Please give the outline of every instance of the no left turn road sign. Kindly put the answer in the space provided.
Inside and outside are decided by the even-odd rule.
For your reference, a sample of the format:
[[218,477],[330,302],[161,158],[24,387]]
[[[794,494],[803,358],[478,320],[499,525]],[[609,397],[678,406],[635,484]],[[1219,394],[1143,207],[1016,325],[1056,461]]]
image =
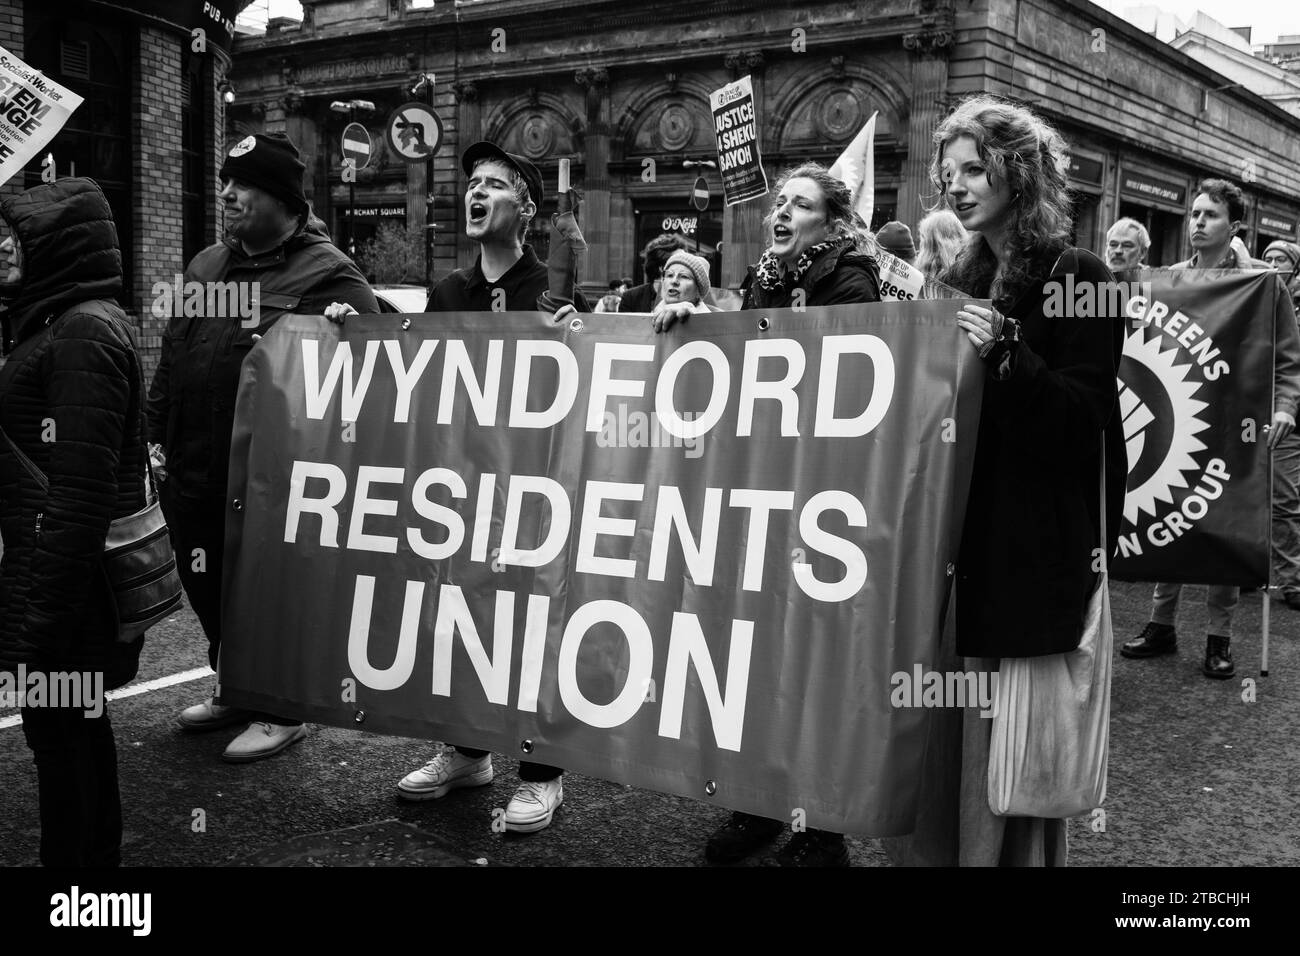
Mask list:
[[342,152],[345,160],[352,160],[357,169],[364,169],[370,161],[372,150],[371,138],[365,127],[358,123],[352,122],[345,127],[342,137]]
[[425,162],[437,153],[443,138],[443,128],[440,120],[428,105],[413,101],[398,107],[389,117],[385,132],[388,145],[399,158],[408,163]]

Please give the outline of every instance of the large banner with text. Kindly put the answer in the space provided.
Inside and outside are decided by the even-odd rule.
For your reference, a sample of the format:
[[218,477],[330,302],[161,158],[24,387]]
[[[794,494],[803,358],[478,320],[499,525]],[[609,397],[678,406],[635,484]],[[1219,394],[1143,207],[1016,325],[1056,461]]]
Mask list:
[[[1119,412],[1123,419],[1129,470],[1124,516],[1111,575],[1120,579],[1250,586],[1266,584],[1269,573],[1270,501],[1268,431],[1272,415],[1274,371],[1274,329],[1295,334],[1295,316],[1284,288],[1274,272],[1151,269],[1125,274],[1139,281],[1115,283],[1125,290],[1126,339],[1120,372]],[[1087,290],[1061,289],[1067,306]]]
[[244,361],[232,454],[220,687],[222,702],[327,724],[477,747],[816,827],[877,835],[906,834],[913,826],[927,711],[891,702],[892,676],[934,662],[956,555],[979,414],[983,373],[947,302],[911,302],[700,316],[668,334],[654,335],[643,316],[590,315],[557,325],[538,312],[349,317],[343,331],[317,318],[286,316]]

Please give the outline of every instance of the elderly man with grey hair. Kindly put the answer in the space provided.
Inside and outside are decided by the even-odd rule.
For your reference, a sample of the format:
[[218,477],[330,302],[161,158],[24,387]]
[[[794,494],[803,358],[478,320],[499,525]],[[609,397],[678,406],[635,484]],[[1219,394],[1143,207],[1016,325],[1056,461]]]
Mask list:
[[1106,243],[1106,264],[1114,273],[1143,267],[1150,246],[1150,237],[1146,228],[1140,223],[1132,218],[1125,217],[1116,221],[1107,232]]

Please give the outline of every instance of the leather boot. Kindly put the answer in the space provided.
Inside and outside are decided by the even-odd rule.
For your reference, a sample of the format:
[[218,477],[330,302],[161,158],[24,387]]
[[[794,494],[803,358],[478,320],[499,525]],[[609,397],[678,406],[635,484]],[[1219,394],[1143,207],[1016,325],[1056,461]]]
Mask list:
[[1234,675],[1235,669],[1230,650],[1230,638],[1226,636],[1214,635],[1207,635],[1207,642],[1205,662],[1202,669],[1205,676],[1215,679],[1228,679]]
[[1141,659],[1176,652],[1176,632],[1173,626],[1149,622],[1138,635],[1123,644],[1120,649],[1121,657]]

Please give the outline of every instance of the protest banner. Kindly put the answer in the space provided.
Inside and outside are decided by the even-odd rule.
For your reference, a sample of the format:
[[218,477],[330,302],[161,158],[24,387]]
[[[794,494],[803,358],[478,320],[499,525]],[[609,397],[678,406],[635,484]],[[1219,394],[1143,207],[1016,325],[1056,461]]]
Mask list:
[[710,98],[717,144],[719,169],[722,176],[725,201],[728,206],[766,195],[768,186],[759,151],[758,128],[751,78],[746,76],[711,93]]
[[0,46],[0,185],[19,173],[57,133],[83,101],[81,97],[32,68]]
[[945,304],[912,302],[719,315],[692,322],[689,335],[654,335],[641,318],[617,315],[559,326],[537,313],[414,315],[406,332],[384,317],[349,317],[345,332],[319,319],[291,315],[277,324],[244,361],[232,453],[219,689],[222,702],[338,726],[491,748],[543,763],[784,819],[799,809],[810,826],[874,834],[903,834],[912,826],[926,718],[924,708],[891,704],[892,676],[931,666],[938,645],[978,425],[982,370]]
[[[1123,520],[1111,573],[1116,579],[1253,586],[1268,583],[1270,530],[1269,457],[1265,427],[1271,420],[1273,393],[1273,338],[1275,322],[1295,321],[1276,272],[1153,269],[1128,274],[1138,283],[1117,282],[1128,326],[1120,371],[1119,412],[1123,418],[1129,470]],[[1063,303],[1074,305],[1085,290],[1063,289]]]

